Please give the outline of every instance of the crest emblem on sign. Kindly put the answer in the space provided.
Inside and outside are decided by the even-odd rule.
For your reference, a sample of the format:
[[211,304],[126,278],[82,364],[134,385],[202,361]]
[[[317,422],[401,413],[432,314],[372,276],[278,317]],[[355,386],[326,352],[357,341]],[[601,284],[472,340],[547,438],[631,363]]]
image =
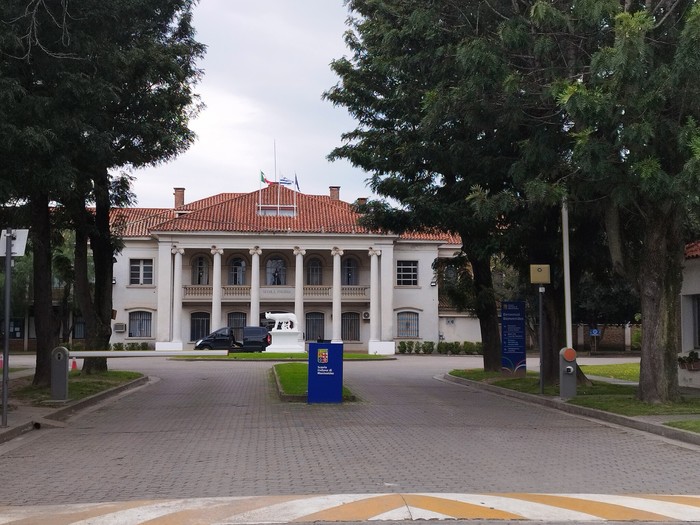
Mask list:
[[328,362],[329,358],[328,357],[328,350],[323,349],[318,351],[317,357],[318,359],[318,363],[323,364],[329,363]]

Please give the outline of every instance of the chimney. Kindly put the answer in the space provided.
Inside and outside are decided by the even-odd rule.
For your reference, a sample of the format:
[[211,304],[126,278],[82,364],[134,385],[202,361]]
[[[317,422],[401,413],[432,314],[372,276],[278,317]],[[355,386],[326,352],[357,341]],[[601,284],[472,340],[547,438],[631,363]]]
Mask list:
[[330,193],[330,198],[333,200],[340,200],[340,186],[331,186],[329,187]]
[[368,199],[365,197],[360,197],[356,199],[356,204],[359,206],[365,205],[366,204]]
[[185,188],[177,187],[175,188],[174,189],[174,208],[178,208],[184,205],[184,198]]

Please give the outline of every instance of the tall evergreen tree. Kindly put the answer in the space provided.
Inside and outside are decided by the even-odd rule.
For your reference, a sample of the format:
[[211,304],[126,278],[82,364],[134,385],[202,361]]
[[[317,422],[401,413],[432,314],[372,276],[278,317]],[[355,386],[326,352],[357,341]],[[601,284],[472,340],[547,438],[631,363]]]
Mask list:
[[[201,74],[195,65],[205,48],[195,40],[191,19],[194,0],[120,0],[108,3],[91,0],[79,3],[40,3],[37,10],[25,11],[25,1],[13,0],[0,6],[0,19],[6,22],[0,34],[2,79],[12,88],[11,95],[3,98],[0,113],[11,117],[1,129],[1,144],[19,167],[25,163],[33,178],[14,186],[15,193],[29,200],[34,219],[32,223],[35,264],[41,264],[35,275],[35,312],[38,342],[36,383],[47,383],[49,358],[54,339],[38,336],[51,317],[51,286],[49,201],[59,203],[76,232],[75,275],[76,296],[85,319],[88,344],[93,349],[106,348],[111,332],[112,261],[119,244],[110,227],[110,207],[129,202],[128,177],[112,174],[113,170],[163,162],[189,147],[194,137],[188,126],[190,117],[199,108],[193,86]],[[94,285],[87,280],[88,240],[94,263]],[[48,279],[48,285],[37,286],[36,279]],[[105,367],[107,363],[91,361],[87,364]]]

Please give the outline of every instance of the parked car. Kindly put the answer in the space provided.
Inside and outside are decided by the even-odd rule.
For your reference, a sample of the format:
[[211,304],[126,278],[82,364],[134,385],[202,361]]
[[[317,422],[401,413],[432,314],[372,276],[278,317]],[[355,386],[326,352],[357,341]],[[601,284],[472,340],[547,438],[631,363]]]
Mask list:
[[234,329],[230,327],[224,327],[213,332],[195,343],[195,349],[200,350],[215,349],[213,350],[225,349],[229,351],[264,351],[271,342],[271,337],[266,327],[247,326],[243,328],[243,337],[242,341],[236,341],[234,334]]

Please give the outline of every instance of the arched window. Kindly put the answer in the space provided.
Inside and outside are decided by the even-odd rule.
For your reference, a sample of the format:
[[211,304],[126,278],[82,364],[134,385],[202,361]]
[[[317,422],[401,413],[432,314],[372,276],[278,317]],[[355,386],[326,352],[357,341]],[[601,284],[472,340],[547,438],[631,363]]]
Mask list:
[[341,337],[343,341],[360,341],[360,314],[355,312],[342,313],[341,320]]
[[190,341],[196,341],[205,337],[210,333],[210,314],[206,312],[195,312],[191,314],[191,322]]
[[209,285],[209,261],[207,257],[203,256],[196,256],[192,261],[192,285]]
[[419,337],[419,314],[415,312],[399,312],[397,315],[397,337],[402,338],[415,338]]
[[325,321],[324,314],[320,312],[308,312],[306,315],[306,321],[305,340],[312,341],[324,340],[324,329]]
[[317,258],[313,258],[308,262],[307,267],[307,274],[306,285],[322,285],[322,272],[323,268],[322,265],[321,260]]
[[228,276],[228,285],[244,285],[245,283],[246,262],[242,259],[237,257],[230,260]]
[[151,337],[152,331],[151,332],[152,320],[152,313],[145,311],[133,311],[129,313],[128,337]]
[[246,326],[246,314],[241,312],[229,312],[227,318],[227,326],[233,328],[234,337],[236,341],[242,341],[243,337],[243,327]]
[[269,258],[266,264],[266,280],[267,284],[273,286],[282,285],[286,285],[286,262],[281,258],[277,257]]
[[357,260],[353,258],[345,258],[342,260],[341,271],[341,284],[350,286],[359,284],[358,277],[358,267]]

